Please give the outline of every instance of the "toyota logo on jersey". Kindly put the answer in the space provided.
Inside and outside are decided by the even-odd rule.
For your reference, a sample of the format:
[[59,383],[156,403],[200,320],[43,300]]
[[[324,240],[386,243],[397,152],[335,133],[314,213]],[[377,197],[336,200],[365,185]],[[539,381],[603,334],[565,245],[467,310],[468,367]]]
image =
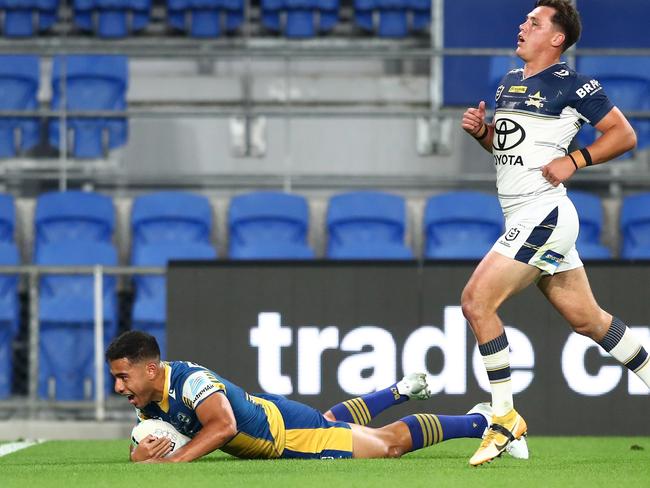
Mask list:
[[505,118],[500,118],[495,125],[495,136],[493,142],[493,147],[498,150],[504,151],[512,149],[520,144],[525,138],[526,134],[522,126],[513,120]]

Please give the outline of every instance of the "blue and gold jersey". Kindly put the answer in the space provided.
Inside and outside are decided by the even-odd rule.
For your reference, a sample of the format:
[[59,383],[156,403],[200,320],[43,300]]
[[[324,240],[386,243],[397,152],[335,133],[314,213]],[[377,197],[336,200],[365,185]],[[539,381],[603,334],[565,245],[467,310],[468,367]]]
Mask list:
[[506,213],[533,202],[539,197],[561,198],[567,193],[562,183],[555,188],[542,176],[541,167],[552,160],[566,155],[570,143],[583,123],[597,124],[613,107],[598,81],[575,72],[564,63],[557,63],[532,76],[524,77],[524,69],[516,69],[507,73],[501,81],[495,96],[494,133],[492,143],[494,160],[497,172],[497,188],[502,207]]
[[180,432],[192,438],[199,432],[202,427],[195,410],[205,399],[214,394],[224,394],[230,403],[236,420],[238,432],[234,438],[220,449],[240,458],[315,457],[350,457],[352,453],[352,436],[348,425],[340,422],[329,422],[317,411],[309,407],[276,395],[250,395],[241,388],[198,364],[181,361],[163,362],[165,373],[165,384],[161,401],[150,403],[141,409],[136,409],[139,420],[154,418],[169,422]]

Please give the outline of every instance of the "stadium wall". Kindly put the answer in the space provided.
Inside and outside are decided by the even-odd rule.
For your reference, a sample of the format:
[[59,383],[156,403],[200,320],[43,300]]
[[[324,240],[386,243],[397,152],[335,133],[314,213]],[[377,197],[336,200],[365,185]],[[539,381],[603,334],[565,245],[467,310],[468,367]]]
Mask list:
[[[215,263],[207,266],[173,262],[168,275],[168,357],[201,363],[252,392],[276,392],[305,402],[323,411],[342,400],[392,384],[404,374],[425,369],[429,373],[434,399],[425,403],[408,402],[378,420],[381,424],[415,411],[442,413],[463,413],[477,402],[490,400],[489,387],[473,334],[463,318],[459,303],[460,293],[475,264],[393,263]],[[589,340],[571,333],[563,319],[551,308],[540,293],[531,288],[502,307],[512,352],[513,385],[518,407],[528,420],[533,433],[540,435],[649,435],[650,427],[640,420],[647,407],[649,389]],[[650,348],[650,305],[646,296],[650,283],[650,264],[593,264],[588,267],[592,286],[603,307],[621,315]]]

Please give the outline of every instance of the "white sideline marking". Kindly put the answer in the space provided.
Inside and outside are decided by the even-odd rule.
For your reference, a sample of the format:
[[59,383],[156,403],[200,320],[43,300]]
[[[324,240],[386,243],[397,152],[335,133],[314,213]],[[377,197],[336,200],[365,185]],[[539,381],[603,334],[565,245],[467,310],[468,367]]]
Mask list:
[[26,441],[14,442],[0,445],[0,458],[7,455],[18,451],[32,446],[44,442],[41,440],[30,440]]

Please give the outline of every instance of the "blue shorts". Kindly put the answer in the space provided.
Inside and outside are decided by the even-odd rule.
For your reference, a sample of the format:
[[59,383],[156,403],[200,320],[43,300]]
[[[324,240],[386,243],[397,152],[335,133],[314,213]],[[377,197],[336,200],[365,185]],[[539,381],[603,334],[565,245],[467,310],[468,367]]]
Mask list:
[[291,400],[279,395],[265,394],[258,394],[257,397],[268,400],[277,406],[284,422],[284,433],[285,437],[284,448],[281,454],[280,458],[323,459],[352,458],[352,430],[346,422],[329,421],[324,418],[321,412],[307,405]]

